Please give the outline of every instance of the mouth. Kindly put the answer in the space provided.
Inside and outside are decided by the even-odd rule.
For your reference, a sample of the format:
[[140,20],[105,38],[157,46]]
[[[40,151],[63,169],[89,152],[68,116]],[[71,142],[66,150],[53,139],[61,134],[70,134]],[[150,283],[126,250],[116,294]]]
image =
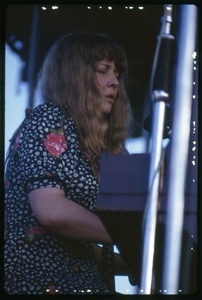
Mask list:
[[115,94],[111,94],[104,96],[112,102],[114,102],[115,98]]

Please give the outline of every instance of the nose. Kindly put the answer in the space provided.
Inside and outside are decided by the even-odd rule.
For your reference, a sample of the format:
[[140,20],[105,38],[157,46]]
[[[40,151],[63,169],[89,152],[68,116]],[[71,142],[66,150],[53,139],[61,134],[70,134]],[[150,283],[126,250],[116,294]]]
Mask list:
[[108,81],[108,86],[113,87],[118,87],[119,85],[119,81],[115,73],[114,72],[110,74]]

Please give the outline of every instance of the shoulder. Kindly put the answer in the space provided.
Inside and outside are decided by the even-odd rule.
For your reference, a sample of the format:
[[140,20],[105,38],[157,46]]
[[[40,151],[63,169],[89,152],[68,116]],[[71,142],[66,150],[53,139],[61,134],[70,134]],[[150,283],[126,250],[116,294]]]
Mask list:
[[66,125],[66,126],[75,127],[75,124],[72,118],[69,114],[65,114],[61,107],[53,103],[45,103],[37,106],[32,110],[31,111],[28,117],[30,120],[32,124],[37,122],[38,126],[44,126],[45,124],[50,126],[58,127]]
[[51,118],[55,117],[57,118],[62,116],[62,111],[60,107],[52,103],[45,103],[37,106],[31,111],[30,115],[31,117],[44,116],[51,116]]

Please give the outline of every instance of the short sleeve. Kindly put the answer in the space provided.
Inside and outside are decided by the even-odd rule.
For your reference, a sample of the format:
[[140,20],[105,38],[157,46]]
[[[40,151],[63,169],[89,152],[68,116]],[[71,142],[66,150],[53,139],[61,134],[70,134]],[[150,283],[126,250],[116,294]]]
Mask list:
[[[64,119],[65,117],[61,110],[55,105],[47,104],[43,104],[33,110],[20,133],[21,137],[19,140],[18,151],[19,160],[21,168],[21,174],[28,193],[35,189],[46,187],[54,187],[63,189],[66,194],[68,188],[70,169],[74,168],[74,161],[69,153],[70,148],[72,154],[72,148],[69,143],[72,140],[67,136],[73,134],[71,127],[67,125],[66,127],[69,133],[66,132],[64,125]],[[67,119],[65,123],[68,123]]]

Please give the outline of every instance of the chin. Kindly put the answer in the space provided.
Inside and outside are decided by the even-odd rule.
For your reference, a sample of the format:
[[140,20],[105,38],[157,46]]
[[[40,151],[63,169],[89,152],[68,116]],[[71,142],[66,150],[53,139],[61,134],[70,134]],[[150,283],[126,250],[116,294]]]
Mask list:
[[111,112],[111,110],[105,110],[107,111],[103,111],[103,115],[104,115],[108,116]]
[[110,114],[112,109],[112,106],[111,105],[109,106],[109,105],[102,108],[102,112],[105,114]]

